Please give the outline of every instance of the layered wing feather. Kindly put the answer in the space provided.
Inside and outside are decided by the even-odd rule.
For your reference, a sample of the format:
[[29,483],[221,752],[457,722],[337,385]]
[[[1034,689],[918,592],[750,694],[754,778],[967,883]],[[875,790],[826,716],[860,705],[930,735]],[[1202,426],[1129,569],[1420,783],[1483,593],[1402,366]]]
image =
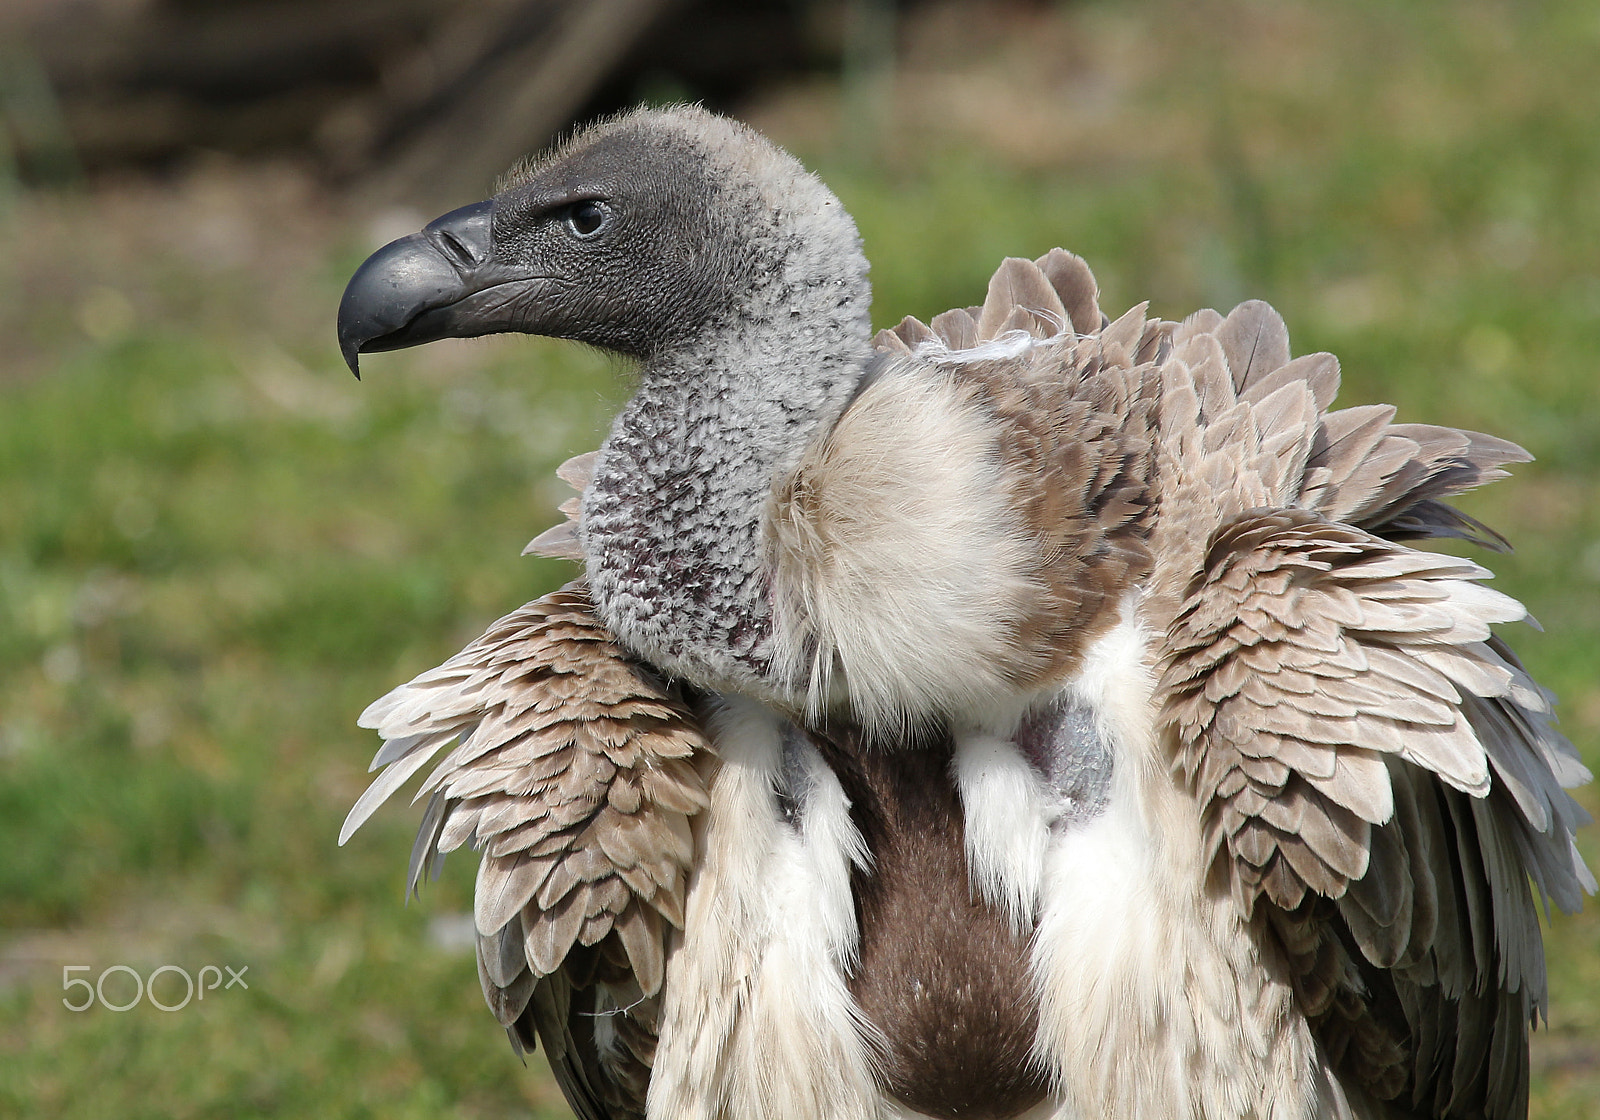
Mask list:
[[1502,464],[1527,459],[1519,447],[1476,433],[1394,422],[1386,405],[1330,412],[1338,368],[1328,354],[1291,359],[1282,320],[1265,304],[1250,303],[1224,317],[1205,311],[1172,329],[1172,351],[1162,371],[1159,520],[1153,534],[1152,609],[1168,622],[1161,692],[1175,771],[1198,799],[1215,866],[1241,909],[1278,941],[1290,964],[1298,997],[1335,1067],[1374,1095],[1430,1116],[1525,1116],[1528,1026],[1545,1004],[1545,974],[1536,905],[1527,885],[1569,911],[1595,886],[1571,839],[1585,816],[1564,790],[1589,778],[1571,747],[1553,728],[1550,701],[1490,627],[1527,617],[1521,604],[1482,585],[1490,573],[1468,561],[1413,549],[1404,540],[1454,535],[1496,546],[1501,539],[1440,500],[1503,474]]
[[591,451],[569,458],[556,469],[557,477],[573,488],[577,493],[559,506],[566,519],[535,537],[524,549],[523,555],[535,554],[552,558],[582,562],[584,557],[579,536],[581,525],[581,495],[591,481],[598,452]]
[[572,584],[501,619],[459,654],[372,704],[360,719],[386,739],[372,766],[385,770],[353,808],[341,835],[341,844],[391,794],[446,747],[456,744],[425,780],[416,797],[430,796],[411,859],[410,888],[446,853],[467,844],[482,852],[475,895],[479,972],[488,1004],[520,1048],[541,1039],[572,1106],[587,1119],[642,1115],[664,966],[666,929],[682,926],[686,883],[693,856],[689,819],[708,804],[704,784],[691,759],[707,745],[694,717],[682,700],[622,653],[596,619],[582,585]]

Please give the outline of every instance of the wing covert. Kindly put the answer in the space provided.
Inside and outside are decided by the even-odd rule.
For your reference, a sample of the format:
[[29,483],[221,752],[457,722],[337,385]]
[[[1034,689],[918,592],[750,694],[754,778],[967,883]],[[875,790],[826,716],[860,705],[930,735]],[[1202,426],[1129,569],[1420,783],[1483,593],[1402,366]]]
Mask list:
[[1337,387],[1337,365],[1328,354],[1291,359],[1281,319],[1266,304],[1250,303],[1224,317],[1204,311],[1174,329],[1161,400],[1161,509],[1154,535],[1153,610],[1166,627],[1160,699],[1174,774],[1197,797],[1216,880],[1285,953],[1301,1006],[1333,1064],[1374,1095],[1444,1116],[1525,1114],[1528,1027],[1545,1008],[1545,973],[1535,896],[1572,911],[1595,885],[1571,838],[1587,817],[1564,790],[1590,778],[1554,725],[1551,700],[1491,628],[1528,617],[1520,603],[1483,585],[1490,573],[1468,560],[1410,548],[1408,539],[1455,536],[1502,548],[1502,538],[1441,500],[1504,474],[1500,466],[1528,458],[1520,448],[1489,436],[1426,425],[1395,424],[1388,405],[1327,411]]
[[[694,853],[688,820],[707,806],[705,784],[694,762],[707,743],[686,703],[624,654],[594,616],[582,584],[571,584],[504,617],[456,656],[375,702],[360,719],[386,739],[373,764],[386,769],[353,808],[341,835],[341,843],[400,785],[447,746],[455,745],[422,784],[416,798],[430,795],[407,876],[410,890],[449,852],[468,844],[482,852],[474,900],[479,972],[488,1004],[520,1050],[542,1038],[563,1091],[582,1117],[640,1116],[653,1051],[667,927],[682,927],[687,877]],[[606,1048],[595,1043],[595,1016],[612,1019]]]

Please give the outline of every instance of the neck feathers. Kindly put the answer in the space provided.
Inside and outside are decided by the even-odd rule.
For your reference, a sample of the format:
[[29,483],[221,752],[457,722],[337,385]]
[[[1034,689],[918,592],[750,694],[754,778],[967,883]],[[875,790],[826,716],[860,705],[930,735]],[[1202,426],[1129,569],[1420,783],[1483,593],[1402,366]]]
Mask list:
[[654,354],[642,367],[640,389],[614,423],[583,501],[583,541],[592,591],[601,615],[626,646],[659,666],[704,686],[771,694],[772,633],[766,526],[775,481],[793,470],[808,445],[828,432],[860,382],[870,351],[866,265],[853,224],[831,192],[780,152],[755,172],[760,199],[742,199],[749,210],[745,241],[750,250],[750,282],[723,317],[685,345]]

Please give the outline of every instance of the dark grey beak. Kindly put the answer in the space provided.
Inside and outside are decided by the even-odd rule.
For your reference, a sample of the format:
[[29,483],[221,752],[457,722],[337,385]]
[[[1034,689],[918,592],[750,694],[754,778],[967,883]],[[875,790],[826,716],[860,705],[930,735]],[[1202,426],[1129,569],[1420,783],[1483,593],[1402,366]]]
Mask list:
[[389,243],[369,257],[351,277],[337,313],[340,353],[359,379],[358,354],[398,349],[449,337],[468,337],[514,329],[516,325],[505,317],[506,293],[484,295],[494,288],[531,278],[495,263],[491,226],[492,202],[486,201],[455,209],[432,222],[419,232]]

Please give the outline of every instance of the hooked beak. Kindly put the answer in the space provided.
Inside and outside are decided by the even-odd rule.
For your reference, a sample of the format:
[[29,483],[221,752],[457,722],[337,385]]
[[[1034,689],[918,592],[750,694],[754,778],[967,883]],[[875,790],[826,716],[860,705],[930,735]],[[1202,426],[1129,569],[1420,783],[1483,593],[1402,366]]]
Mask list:
[[340,350],[351,371],[359,378],[359,354],[406,348],[448,337],[470,337],[522,328],[522,317],[516,314],[523,288],[545,278],[529,276],[525,270],[507,267],[496,262],[491,227],[492,202],[484,201],[451,211],[414,233],[381,247],[360,266],[347,285],[340,304],[337,321]]

